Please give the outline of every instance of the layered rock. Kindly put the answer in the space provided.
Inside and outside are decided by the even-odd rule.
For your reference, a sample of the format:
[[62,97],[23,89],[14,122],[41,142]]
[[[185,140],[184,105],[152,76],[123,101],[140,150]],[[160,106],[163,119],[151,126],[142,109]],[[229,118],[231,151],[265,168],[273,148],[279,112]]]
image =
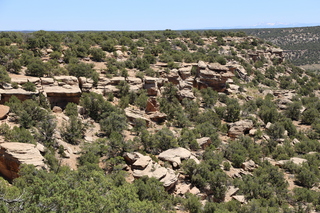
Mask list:
[[80,98],[82,93],[80,89],[77,85],[72,86],[70,85],[65,85],[63,86],[45,86],[44,85],[43,90],[47,96],[48,100],[52,107],[54,106],[58,106],[62,108],[66,108],[65,107],[69,102],[73,102],[74,103],[79,104]]
[[44,161],[44,157],[40,153],[39,149],[37,149],[36,145],[32,144],[25,143],[11,142],[8,142],[0,144],[0,171],[1,175],[10,181],[19,176],[18,174],[19,170],[21,164],[31,164],[38,168],[46,168]]
[[223,65],[221,65],[217,63],[212,63],[207,65],[204,61],[199,61],[198,66],[198,70],[197,75],[196,82],[198,89],[200,89],[210,87],[217,91],[224,91],[226,88],[226,81],[231,78],[235,76],[230,70],[229,72],[229,68]]
[[12,96],[16,96],[19,100],[23,101],[29,99],[31,99],[33,95],[36,95],[40,92],[33,92],[24,90],[21,88],[17,88],[19,89],[7,89],[9,90],[0,89],[0,104],[4,104],[5,102],[9,101],[9,100]]

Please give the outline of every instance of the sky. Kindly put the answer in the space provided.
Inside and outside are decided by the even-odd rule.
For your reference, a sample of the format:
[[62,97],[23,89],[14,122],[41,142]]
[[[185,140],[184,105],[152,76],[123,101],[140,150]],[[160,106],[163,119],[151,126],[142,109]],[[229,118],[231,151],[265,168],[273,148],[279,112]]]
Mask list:
[[197,29],[219,29],[272,27],[299,26],[320,26],[320,0],[314,0],[228,0],[198,0],[194,1],[184,0],[163,0],[159,1],[155,0],[57,0],[0,0],[0,31],[45,30],[70,31],[85,30],[104,30],[108,31],[115,30],[124,30],[128,31],[135,30],[161,30],[170,29],[174,30]]

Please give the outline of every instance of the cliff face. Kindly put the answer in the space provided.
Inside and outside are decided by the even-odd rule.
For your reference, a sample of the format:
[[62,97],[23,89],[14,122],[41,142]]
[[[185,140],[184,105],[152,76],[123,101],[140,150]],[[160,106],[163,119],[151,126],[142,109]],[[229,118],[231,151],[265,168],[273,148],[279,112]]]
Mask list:
[[0,174],[5,178],[10,181],[19,176],[18,174],[19,168],[21,164],[31,164],[38,168],[46,168],[46,165],[44,163],[44,158],[34,144],[23,143],[13,142],[8,142],[0,144]]

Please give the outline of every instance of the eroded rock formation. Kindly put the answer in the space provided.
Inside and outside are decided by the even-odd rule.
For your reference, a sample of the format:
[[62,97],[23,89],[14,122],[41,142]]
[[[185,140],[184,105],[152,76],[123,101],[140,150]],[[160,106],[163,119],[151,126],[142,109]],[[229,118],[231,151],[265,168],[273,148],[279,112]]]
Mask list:
[[31,164],[38,168],[46,168],[44,161],[44,157],[40,153],[35,144],[22,143],[14,142],[8,142],[0,144],[0,171],[1,175],[10,181],[18,177],[19,168],[21,164]]

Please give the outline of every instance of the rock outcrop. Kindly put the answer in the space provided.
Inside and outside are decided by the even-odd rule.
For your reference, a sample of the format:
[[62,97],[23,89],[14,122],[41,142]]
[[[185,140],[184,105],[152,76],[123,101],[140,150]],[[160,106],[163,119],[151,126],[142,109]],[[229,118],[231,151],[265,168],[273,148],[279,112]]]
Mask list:
[[54,106],[58,106],[62,108],[66,108],[64,107],[70,102],[72,102],[78,104],[81,96],[82,91],[80,90],[79,83],[77,78],[73,76],[57,76],[53,78],[55,79],[53,83],[51,83],[52,81],[47,81],[50,79],[45,79],[45,82],[51,82],[49,83],[51,84],[42,84],[43,86],[43,90],[48,99],[48,100],[52,107]]
[[19,89],[0,89],[0,104],[4,104],[5,102],[9,101],[9,100],[12,96],[16,96],[18,99],[22,101],[32,98],[33,95],[37,95],[39,92],[37,92],[27,91],[21,88],[17,88]]
[[46,168],[44,161],[44,157],[40,153],[39,149],[33,144],[13,142],[8,142],[0,144],[0,171],[1,175],[10,181],[19,176],[18,174],[19,170],[21,164],[31,164],[38,168]]
[[137,152],[132,152],[134,153],[125,153],[123,157],[129,166],[130,165],[133,172],[134,173],[132,173],[135,178],[140,178],[144,176],[153,177],[159,180],[162,182],[164,187],[168,190],[172,189],[174,187],[178,180],[178,176],[172,169],[163,167],[161,166],[157,163],[152,160],[149,156],[145,156]]
[[231,78],[235,76],[230,70],[229,72],[229,68],[223,65],[221,65],[217,63],[206,64],[205,62],[201,61],[199,61],[198,65],[198,69],[196,81],[196,84],[199,90],[200,89],[210,87],[217,91],[221,92],[225,90],[226,88],[226,81]]
[[186,160],[192,157],[194,157],[190,151],[184,148],[180,147],[176,148],[172,148],[160,153],[158,157],[161,160],[170,162],[174,168],[178,168],[181,164],[181,160]]
[[248,132],[253,128],[253,124],[252,120],[241,120],[230,124],[230,128],[228,132],[228,136],[232,138],[236,138],[241,135],[246,133],[246,132],[250,133]]

